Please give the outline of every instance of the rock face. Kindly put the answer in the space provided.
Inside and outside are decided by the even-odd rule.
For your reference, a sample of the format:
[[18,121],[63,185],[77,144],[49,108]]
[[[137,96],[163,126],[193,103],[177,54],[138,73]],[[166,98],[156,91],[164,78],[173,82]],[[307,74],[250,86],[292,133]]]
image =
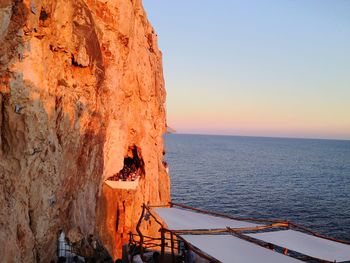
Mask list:
[[[142,203],[165,204],[170,199],[169,178],[163,163],[163,144],[162,135],[165,131],[165,92],[162,71],[161,54],[157,46],[157,37],[147,19],[140,0],[122,0],[116,1],[92,0],[1,0],[0,5],[0,213],[0,253],[2,262],[48,262],[55,258],[58,232],[77,228],[85,235],[92,234],[97,235],[115,258],[120,256],[120,245],[126,241],[127,231],[133,231],[139,216]],[[123,168],[125,158],[130,153],[130,149],[136,149],[143,164],[143,172],[136,190],[113,190],[102,182]],[[156,231],[153,226],[144,226],[145,230]]]

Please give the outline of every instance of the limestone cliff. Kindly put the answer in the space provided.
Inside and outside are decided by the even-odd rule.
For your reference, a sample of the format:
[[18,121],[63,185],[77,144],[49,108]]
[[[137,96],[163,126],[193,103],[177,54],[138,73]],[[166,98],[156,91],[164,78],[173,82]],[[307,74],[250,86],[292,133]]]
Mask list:
[[[162,135],[165,131],[165,92],[162,71],[161,54],[157,46],[157,37],[147,19],[140,0],[0,0],[0,208],[0,248],[1,262],[48,262],[55,257],[57,245],[56,241],[60,230],[68,231],[73,228],[79,228],[84,235],[93,234],[99,237],[115,258],[120,255],[120,246],[126,239],[127,232],[134,229],[142,203],[163,204],[169,202],[169,179],[163,163],[163,146]],[[142,174],[136,190],[112,190],[102,182],[123,168],[125,158],[135,149],[142,162]],[[144,226],[152,232],[152,226]]]

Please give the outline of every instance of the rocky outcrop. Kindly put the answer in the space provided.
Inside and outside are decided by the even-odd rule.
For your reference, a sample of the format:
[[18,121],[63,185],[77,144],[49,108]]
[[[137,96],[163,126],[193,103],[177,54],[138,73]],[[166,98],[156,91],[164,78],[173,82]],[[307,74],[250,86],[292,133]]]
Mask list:
[[172,134],[176,133],[176,130],[168,126],[165,128],[167,129],[166,132],[170,134]]
[[[165,92],[162,71],[161,54],[157,46],[157,37],[147,19],[140,0],[103,1],[99,0],[3,0],[0,4],[0,190],[0,254],[3,262],[50,262],[56,254],[58,232],[62,230],[68,232],[73,228],[79,228],[83,235],[95,234],[116,258],[126,233],[134,228],[141,210],[141,203],[162,204],[169,202],[169,179],[163,164],[163,144],[162,135],[165,131]],[[143,162],[143,172],[136,190],[111,191],[102,182],[122,169],[130,147],[136,147]]]

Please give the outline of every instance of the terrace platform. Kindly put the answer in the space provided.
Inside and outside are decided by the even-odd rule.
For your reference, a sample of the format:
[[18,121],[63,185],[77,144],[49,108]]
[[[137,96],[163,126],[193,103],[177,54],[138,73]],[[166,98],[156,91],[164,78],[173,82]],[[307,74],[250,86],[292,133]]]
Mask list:
[[106,180],[105,183],[106,184],[113,189],[131,190],[136,190],[138,185],[139,185],[139,177],[132,181],[118,181]]

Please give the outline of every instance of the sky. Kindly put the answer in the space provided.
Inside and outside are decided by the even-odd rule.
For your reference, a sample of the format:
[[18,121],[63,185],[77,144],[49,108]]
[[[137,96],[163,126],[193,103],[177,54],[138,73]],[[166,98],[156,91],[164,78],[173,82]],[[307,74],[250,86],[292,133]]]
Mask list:
[[299,0],[240,0],[143,0],[147,15],[158,35],[158,42],[163,55],[164,72],[167,94],[167,121],[169,126],[181,133],[314,138],[350,139],[350,0]]

